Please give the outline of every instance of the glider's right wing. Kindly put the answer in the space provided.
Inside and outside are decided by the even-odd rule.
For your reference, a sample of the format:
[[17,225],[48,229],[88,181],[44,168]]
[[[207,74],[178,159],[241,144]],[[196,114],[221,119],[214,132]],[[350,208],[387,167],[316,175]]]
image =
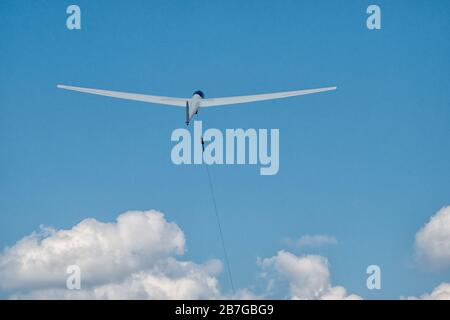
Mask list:
[[262,94],[243,96],[228,97],[220,98],[209,98],[201,100],[201,107],[209,107],[236,104],[252,102],[277,99],[303,95],[335,90],[337,87],[329,87],[325,88],[313,89],[281,92],[275,93]]
[[188,99],[182,98],[178,98],[159,96],[147,95],[141,94],[112,91],[79,87],[62,85],[57,85],[58,88],[80,92],[99,95],[117,98],[131,100],[160,104],[174,106],[185,107]]

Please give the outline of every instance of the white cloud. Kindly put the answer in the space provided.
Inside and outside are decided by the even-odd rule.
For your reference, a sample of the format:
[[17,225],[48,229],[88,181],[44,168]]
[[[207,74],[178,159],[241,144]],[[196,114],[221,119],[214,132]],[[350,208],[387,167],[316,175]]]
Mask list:
[[[332,287],[330,281],[330,275],[328,262],[326,258],[316,255],[311,255],[297,256],[291,253],[282,250],[278,252],[276,256],[270,258],[262,259],[259,263],[264,270],[273,271],[280,277],[288,282],[289,286],[289,295],[291,299],[362,299],[356,295],[347,295],[345,288],[338,286]],[[270,290],[274,285],[273,280],[269,287]],[[274,276],[269,276],[272,281]]]
[[296,240],[288,239],[286,239],[287,244],[300,248],[309,247],[316,247],[324,245],[332,245],[337,244],[337,240],[333,237],[325,234],[320,234],[318,235],[305,235]]
[[[0,290],[17,299],[210,299],[226,298],[239,299],[259,299],[266,297],[267,291],[259,294],[248,288],[240,288],[233,294],[221,292],[218,277],[222,270],[221,261],[213,259],[202,264],[180,260],[180,256],[185,252],[185,237],[183,231],[174,223],[167,221],[162,213],[153,211],[132,211],[120,214],[114,223],[105,223],[92,219],[86,219],[68,230],[58,230],[43,227],[40,231],[25,237],[0,254]],[[355,295],[348,295],[343,287],[331,287],[330,276],[327,260],[320,256],[305,256],[299,257],[281,250],[275,257],[260,260],[260,266],[271,274],[266,277],[269,291],[283,278],[288,281],[289,297],[293,299],[343,299],[360,298]],[[68,265],[78,265],[81,270],[81,290],[66,290],[67,270]]]
[[423,295],[419,298],[415,297],[407,297],[407,299],[412,300],[420,299],[425,300],[450,300],[450,283],[442,283],[435,288],[433,290],[430,294],[427,293]]
[[[179,299],[213,298],[219,295],[218,282],[215,276],[221,271],[221,263],[217,260],[213,260],[203,265],[175,260],[174,256],[183,254],[185,249],[185,237],[180,228],[174,223],[167,222],[162,213],[155,211],[133,211],[119,215],[115,223],[103,223],[93,219],[87,219],[68,230],[43,229],[24,238],[10,248],[6,248],[0,256],[0,288],[9,292],[15,292],[15,297],[45,298],[97,298],[101,299],[130,298]],[[74,264],[80,266],[83,291],[66,290],[66,267]]]
[[191,262],[181,262],[170,258],[165,264],[152,269],[133,273],[120,282],[112,282],[98,285],[80,290],[70,290],[59,288],[36,290],[26,294],[16,294],[11,298],[42,299],[154,299],[212,299],[220,297],[218,286],[218,281],[215,276],[221,269],[221,263],[213,260],[205,265],[198,265]]
[[450,267],[450,206],[441,209],[433,216],[430,219],[417,233],[415,237],[415,248],[417,257],[420,263],[432,269],[444,269]]
[[422,299],[429,300],[450,300],[450,283],[443,283],[441,284],[435,288],[433,290],[431,294],[426,294],[422,296]]

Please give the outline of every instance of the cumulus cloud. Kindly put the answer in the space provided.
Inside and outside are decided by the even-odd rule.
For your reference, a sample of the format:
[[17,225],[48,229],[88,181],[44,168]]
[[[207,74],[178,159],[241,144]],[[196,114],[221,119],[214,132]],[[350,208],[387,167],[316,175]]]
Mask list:
[[[222,263],[218,260],[214,259],[201,263],[180,260],[185,251],[185,237],[183,231],[175,223],[167,221],[161,212],[152,211],[131,211],[119,215],[114,223],[106,223],[87,218],[68,230],[57,230],[45,227],[20,240],[14,245],[3,250],[0,256],[0,289],[14,299],[217,299],[221,298],[234,299],[258,299],[267,297],[269,291],[283,278],[288,284],[289,297],[293,299],[345,299],[360,298],[355,295],[347,295],[345,288],[339,286],[331,287],[329,267],[326,258],[319,256],[296,256],[283,250],[273,257],[259,260],[260,267],[267,275],[268,291],[264,290],[258,295],[253,289],[242,288],[233,293],[221,292],[218,276],[222,271]],[[78,265],[81,272],[81,290],[68,290],[65,285],[69,275],[65,272],[70,265]]]
[[[0,288],[9,292],[15,292],[14,297],[45,298],[87,298],[110,299],[122,298],[179,299],[213,298],[219,295],[218,282],[216,278],[222,267],[220,261],[213,260],[203,264],[179,261],[175,257],[184,253],[185,247],[185,235],[175,223],[167,222],[162,213],[155,211],[132,211],[119,215],[115,223],[105,223],[92,219],[84,220],[69,230],[57,230],[45,228],[24,238],[11,247],[4,250],[0,257]],[[82,290],[69,290],[65,288],[67,275],[66,268],[70,265],[77,265],[81,268]]]
[[212,261],[204,265],[198,265],[191,262],[181,262],[173,259],[169,259],[166,264],[152,269],[133,273],[122,281],[116,282],[110,282],[79,290],[69,290],[61,288],[56,288],[35,290],[25,294],[15,294],[11,298],[42,299],[156,299],[212,299],[220,297],[217,278],[214,276],[221,270],[221,264],[217,261]]
[[447,206],[438,211],[417,233],[415,237],[415,248],[417,257],[420,263],[432,269],[444,269],[450,267],[450,206]]
[[324,245],[332,245],[337,244],[337,240],[333,237],[325,234],[320,234],[318,235],[305,235],[295,240],[290,239],[286,239],[286,243],[292,246],[299,247],[297,248],[312,247],[316,247]]
[[450,283],[442,283],[435,288],[434,288],[432,292],[428,294],[429,293],[427,293],[423,295],[419,298],[415,297],[408,297],[405,299],[414,300],[420,299],[425,300],[450,300]]
[[[259,263],[263,270],[274,272],[284,280],[288,282],[290,299],[331,299],[335,300],[346,299],[362,299],[355,294],[347,295],[346,289],[340,286],[333,287],[330,282],[330,278],[329,265],[327,259],[321,256],[315,255],[310,255],[298,256],[283,250],[278,252],[276,256],[260,260]],[[273,281],[273,277],[269,276],[270,281],[269,290],[271,290],[277,280]]]
[[435,288],[433,290],[430,294],[426,294],[422,296],[422,299],[429,300],[450,300],[450,283],[443,283],[441,284]]

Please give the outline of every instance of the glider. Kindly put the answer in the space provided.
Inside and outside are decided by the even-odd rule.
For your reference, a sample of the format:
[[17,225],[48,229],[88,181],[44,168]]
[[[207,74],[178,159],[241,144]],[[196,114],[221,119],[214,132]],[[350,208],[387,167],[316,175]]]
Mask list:
[[198,113],[199,108],[201,108],[237,104],[285,98],[290,97],[317,93],[334,90],[338,87],[330,87],[314,89],[300,90],[283,92],[231,97],[215,98],[205,98],[203,91],[197,91],[193,93],[192,97],[188,98],[180,98],[139,94],[88,88],[63,85],[57,85],[58,88],[85,93],[93,94],[117,98],[129,100],[140,101],[150,103],[182,107],[184,107],[186,111],[186,125],[188,125],[194,115]]

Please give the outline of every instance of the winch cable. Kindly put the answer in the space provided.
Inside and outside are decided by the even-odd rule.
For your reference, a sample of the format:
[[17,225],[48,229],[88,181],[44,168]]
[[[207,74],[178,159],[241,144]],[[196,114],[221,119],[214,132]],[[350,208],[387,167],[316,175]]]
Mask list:
[[209,165],[205,163],[205,166],[207,173],[211,196],[212,196],[212,200],[215,214],[219,230],[220,237],[223,250],[226,266],[231,287],[233,295],[235,294],[235,290],[232,275],[228,256],[225,244],[220,218],[217,205],[214,189],[209,168]]

